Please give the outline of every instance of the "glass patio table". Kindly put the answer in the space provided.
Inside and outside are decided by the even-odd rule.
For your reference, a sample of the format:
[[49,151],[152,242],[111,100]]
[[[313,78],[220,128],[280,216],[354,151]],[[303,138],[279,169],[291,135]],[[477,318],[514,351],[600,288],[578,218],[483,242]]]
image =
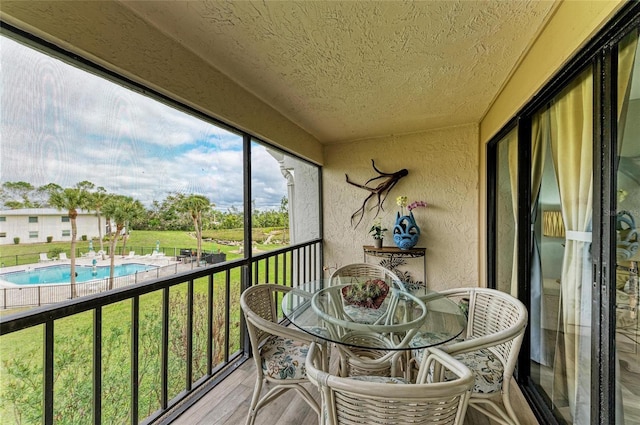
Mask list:
[[285,317],[295,326],[319,340],[365,349],[392,350],[406,350],[426,348],[443,344],[456,338],[464,331],[467,321],[466,315],[457,303],[435,292],[423,288],[413,293],[391,287],[387,296],[378,308],[347,305],[342,294],[342,288],[350,285],[339,285],[329,286],[329,279],[308,282],[288,292],[282,299],[282,310]]

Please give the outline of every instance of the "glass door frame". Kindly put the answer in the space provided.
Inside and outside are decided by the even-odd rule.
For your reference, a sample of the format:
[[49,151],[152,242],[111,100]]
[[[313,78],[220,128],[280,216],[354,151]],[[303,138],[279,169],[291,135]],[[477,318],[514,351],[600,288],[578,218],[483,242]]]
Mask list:
[[[494,136],[486,146],[487,170],[486,178],[487,184],[487,281],[489,287],[496,287],[497,244],[495,239],[497,223],[496,211],[497,199],[496,189],[499,141],[517,126],[518,138],[518,192],[517,223],[531,223],[530,199],[531,193],[531,117],[547,104],[581,72],[591,66],[594,81],[593,94],[593,174],[594,193],[593,202],[592,255],[593,261],[592,302],[591,396],[590,423],[615,424],[615,361],[615,345],[616,319],[615,312],[616,252],[614,247],[616,239],[617,125],[617,43],[635,27],[640,26],[640,3],[630,2],[607,24],[606,28],[597,35]],[[538,419],[551,424],[559,423],[546,405],[543,397],[530,378],[530,330],[528,326],[522,346],[515,378]],[[517,225],[518,297],[530,308],[531,234],[529,225]]]

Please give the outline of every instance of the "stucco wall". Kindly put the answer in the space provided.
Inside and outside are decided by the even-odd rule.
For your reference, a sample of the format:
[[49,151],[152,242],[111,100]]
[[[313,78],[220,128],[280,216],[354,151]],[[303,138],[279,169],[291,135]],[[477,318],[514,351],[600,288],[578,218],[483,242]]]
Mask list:
[[[352,181],[362,184],[378,174],[371,167],[371,159],[375,160],[377,167],[384,172],[395,172],[405,167],[409,172],[391,191],[379,216],[389,230],[386,235],[385,245],[393,245],[391,232],[397,211],[396,196],[408,196],[409,201],[425,200],[430,207],[414,209],[416,220],[422,231],[417,247],[427,247],[427,283],[430,288],[439,289],[451,287],[478,285],[478,160],[478,129],[476,125],[458,127],[400,136],[394,136],[342,145],[327,146],[325,150],[324,185],[324,206],[325,266],[330,268],[363,260],[362,246],[374,244],[368,231],[373,221],[374,211],[367,211],[361,224],[355,229],[350,223],[350,215],[360,207],[369,192],[345,183],[345,172]],[[422,281],[422,261],[409,259],[409,264],[402,268],[411,271],[412,276]],[[369,184],[373,187],[382,180]]]

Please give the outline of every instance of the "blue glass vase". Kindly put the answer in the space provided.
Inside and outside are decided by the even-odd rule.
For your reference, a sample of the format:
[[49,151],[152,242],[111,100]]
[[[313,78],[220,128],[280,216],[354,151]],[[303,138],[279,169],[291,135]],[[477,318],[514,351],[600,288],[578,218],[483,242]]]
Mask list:
[[410,215],[401,215],[398,212],[396,220],[393,230],[393,236],[395,245],[399,248],[404,250],[413,248],[417,244],[420,234],[420,229],[416,223],[413,215],[410,211]]

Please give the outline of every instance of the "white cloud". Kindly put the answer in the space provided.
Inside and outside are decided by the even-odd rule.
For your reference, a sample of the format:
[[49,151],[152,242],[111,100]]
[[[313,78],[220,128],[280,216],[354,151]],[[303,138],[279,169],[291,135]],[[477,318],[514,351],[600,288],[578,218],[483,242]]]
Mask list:
[[[1,120],[0,181],[27,181],[38,187],[52,182],[68,188],[83,180],[88,180],[110,192],[133,196],[149,206],[153,200],[161,200],[172,192],[204,194],[222,210],[234,206],[241,208],[243,200],[243,161],[242,138],[223,129],[33,50],[0,35]],[[258,208],[279,206],[281,198],[286,195],[286,182],[279,170],[277,161],[260,146],[252,143],[252,170],[253,198]]]

